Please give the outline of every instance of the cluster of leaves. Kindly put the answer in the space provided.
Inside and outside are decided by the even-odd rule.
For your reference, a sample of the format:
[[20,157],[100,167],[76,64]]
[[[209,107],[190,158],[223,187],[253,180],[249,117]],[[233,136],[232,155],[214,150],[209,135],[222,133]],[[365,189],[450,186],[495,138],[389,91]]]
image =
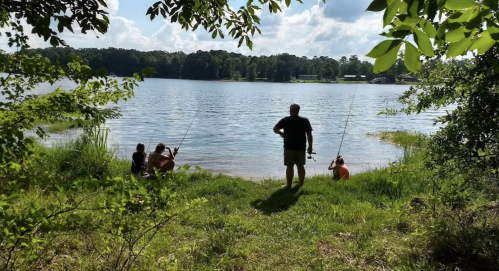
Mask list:
[[[3,270],[15,270],[50,265],[59,252],[60,246],[67,234],[102,240],[110,250],[100,249],[108,265],[120,270],[128,270],[134,266],[156,234],[169,223],[171,219],[182,213],[203,203],[204,199],[185,200],[177,195],[175,191],[179,184],[189,180],[188,165],[168,178],[157,175],[153,182],[132,176],[120,177],[109,176],[109,168],[96,168],[99,174],[87,177],[90,173],[80,172],[80,177],[62,174],[58,171],[44,170],[47,164],[53,164],[52,158],[35,151],[24,144],[22,132],[5,129],[0,132],[5,135],[0,139],[13,139],[6,145],[10,149],[25,153],[23,161],[3,163],[0,167],[0,174],[2,178],[0,194],[0,265]],[[78,149],[67,150],[67,152],[76,152],[82,155],[90,151],[93,159],[100,165],[105,165],[107,160],[114,157],[107,145],[107,130],[102,130],[98,127],[83,135],[82,144],[74,144]],[[15,158],[22,156],[16,153]]]
[[[133,78],[125,78],[120,82],[106,77],[107,72],[103,69],[96,72],[92,71],[87,65],[83,65],[81,59],[77,57],[69,63],[67,68],[54,64],[38,55],[31,57],[21,54],[3,54],[0,63],[0,71],[8,73],[5,77],[0,78],[1,93],[6,99],[0,103],[0,130],[9,127],[16,127],[20,130],[29,129],[33,127],[35,121],[42,120],[52,123],[64,120],[77,120],[80,124],[84,124],[83,120],[93,120],[119,117],[119,108],[98,108],[110,102],[116,103],[121,100],[125,100],[133,97],[133,88],[141,78],[138,74]],[[53,91],[43,94],[30,94],[40,83],[47,82],[54,84],[62,78],[68,78],[78,84],[74,90],[64,90],[58,87]],[[42,128],[38,128],[37,132],[41,137],[45,134]]]
[[[6,28],[5,34],[8,38],[8,42],[9,46],[17,46],[23,48],[28,48],[21,20],[25,20],[28,24],[33,26],[31,32],[41,37],[46,41],[50,39],[51,46],[65,45],[64,41],[58,37],[54,28],[57,28],[58,32],[62,32],[65,28],[74,33],[72,24],[77,24],[82,34],[88,31],[95,31],[106,34],[109,23],[106,10],[101,9],[107,7],[105,1],[101,0],[59,0],[33,1],[16,1],[10,0],[0,2],[2,14],[0,21],[1,26]],[[10,17],[14,14],[14,18]]]
[[[498,7],[498,0],[473,1],[469,0],[374,0],[366,10],[378,12],[384,10],[383,27],[390,27],[388,32],[381,35],[392,39],[383,41],[372,49],[366,56],[376,58],[373,72],[378,73],[388,69],[395,62],[402,45],[405,44],[404,63],[409,71],[417,73],[421,70],[421,55],[427,59],[437,56],[451,58],[466,54],[467,52],[477,50],[478,55],[484,54],[499,42],[499,23],[497,15]],[[499,74],[499,61],[496,61],[492,69]],[[417,47],[406,39],[412,36]]]
[[[430,146],[431,163],[439,166],[454,165],[444,174],[467,173],[471,170],[481,172],[495,172],[499,166],[499,151],[498,147],[499,137],[498,133],[499,129],[499,76],[493,72],[493,67],[499,56],[498,45],[483,54],[478,56],[465,67],[438,64],[437,72],[428,73],[422,86],[412,88],[398,99],[407,106],[403,111],[408,114],[421,112],[434,107],[452,106],[456,108],[435,121],[444,126],[432,139]],[[470,177],[478,172],[469,172]]]
[[[246,46],[252,49],[253,43],[250,37],[254,35],[256,30],[261,35],[261,30],[257,27],[260,23],[260,19],[255,12],[261,8],[253,2],[258,2],[251,0],[247,1],[246,5],[241,7],[236,11],[230,7],[229,1],[225,0],[218,1],[204,0],[191,1],[189,0],[165,0],[154,3],[147,11],[147,16],[149,14],[151,21],[159,15],[169,20],[173,23],[177,22],[186,30],[190,29],[195,30],[200,26],[212,34],[212,38],[220,37],[225,38],[222,30],[223,26],[229,31],[229,35],[235,39],[239,39],[238,48],[245,40]],[[270,13],[276,13],[282,11],[279,4],[282,0],[272,1],[274,0],[257,0],[261,6],[268,5]],[[291,0],[285,0],[285,4],[289,7]],[[303,0],[296,0],[301,3]]]

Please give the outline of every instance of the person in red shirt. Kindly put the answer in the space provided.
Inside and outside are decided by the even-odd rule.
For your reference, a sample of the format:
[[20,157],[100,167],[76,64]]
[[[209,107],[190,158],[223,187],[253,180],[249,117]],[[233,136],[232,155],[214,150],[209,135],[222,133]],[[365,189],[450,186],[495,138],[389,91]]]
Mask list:
[[[328,168],[329,170],[333,170],[333,180],[339,180],[343,179],[347,180],[350,179],[350,175],[348,167],[344,164],[344,159],[340,156],[337,157],[337,158],[333,160]],[[336,163],[334,167],[333,164]]]
[[[155,174],[154,168],[158,168],[160,172],[166,172],[174,169],[175,163],[174,159],[176,154],[178,153],[178,149],[174,148],[173,153],[170,148],[163,143],[159,143],[154,151],[149,154],[148,159],[147,169],[147,173],[151,174]],[[166,150],[169,150],[169,155],[165,155],[162,153]]]

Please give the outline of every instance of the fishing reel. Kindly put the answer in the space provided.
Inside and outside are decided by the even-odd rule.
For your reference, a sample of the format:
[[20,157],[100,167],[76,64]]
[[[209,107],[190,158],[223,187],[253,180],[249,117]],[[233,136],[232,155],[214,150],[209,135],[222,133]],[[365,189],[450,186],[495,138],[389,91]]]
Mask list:
[[310,155],[306,158],[309,159],[311,159],[315,161],[316,161],[315,158],[312,157],[312,154],[316,154],[316,152],[312,152],[308,154]]

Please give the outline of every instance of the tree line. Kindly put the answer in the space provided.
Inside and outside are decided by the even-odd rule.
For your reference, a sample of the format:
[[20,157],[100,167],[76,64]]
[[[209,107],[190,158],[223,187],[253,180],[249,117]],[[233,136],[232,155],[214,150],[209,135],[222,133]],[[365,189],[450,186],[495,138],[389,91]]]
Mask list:
[[[373,63],[366,61],[361,61],[356,55],[344,56],[339,59],[335,59],[325,56],[301,57],[285,53],[268,56],[247,56],[240,54],[221,50],[199,51],[193,53],[156,51],[143,52],[131,49],[112,48],[102,49],[90,48],[76,49],[69,47],[52,47],[41,49],[29,49],[28,54],[32,56],[39,54],[54,63],[58,62],[63,66],[78,55],[85,64],[94,70],[104,67],[109,73],[113,73],[119,76],[128,77],[146,67],[156,70],[154,77],[163,78],[205,80],[239,80],[244,77],[249,81],[262,80],[276,82],[285,82],[303,75],[317,75],[319,80],[329,81],[341,78],[345,75],[354,75],[357,80],[371,80],[377,77],[384,77],[390,82],[394,82],[399,78],[410,74],[404,65],[404,60],[400,57],[391,68],[380,74],[374,75],[373,70]],[[361,79],[361,75],[366,76]]]

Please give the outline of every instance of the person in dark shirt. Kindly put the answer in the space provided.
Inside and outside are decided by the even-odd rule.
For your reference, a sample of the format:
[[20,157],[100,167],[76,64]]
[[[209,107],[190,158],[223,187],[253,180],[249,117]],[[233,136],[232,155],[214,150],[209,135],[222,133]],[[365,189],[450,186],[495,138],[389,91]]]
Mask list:
[[[294,175],[294,166],[296,163],[300,187],[304,184],[305,174],[306,150],[310,155],[312,152],[313,141],[311,124],[307,118],[299,116],[300,107],[297,103],[290,106],[290,116],[281,119],[273,128],[274,132],[284,138],[284,165],[287,167],[286,170],[287,188],[291,188]],[[308,142],[308,149],[307,146],[307,140]]]
[[147,165],[147,156],[145,150],[145,145],[142,143],[138,143],[136,148],[136,152],[133,153],[132,158],[131,172],[134,174],[138,174],[142,172],[146,169]]

